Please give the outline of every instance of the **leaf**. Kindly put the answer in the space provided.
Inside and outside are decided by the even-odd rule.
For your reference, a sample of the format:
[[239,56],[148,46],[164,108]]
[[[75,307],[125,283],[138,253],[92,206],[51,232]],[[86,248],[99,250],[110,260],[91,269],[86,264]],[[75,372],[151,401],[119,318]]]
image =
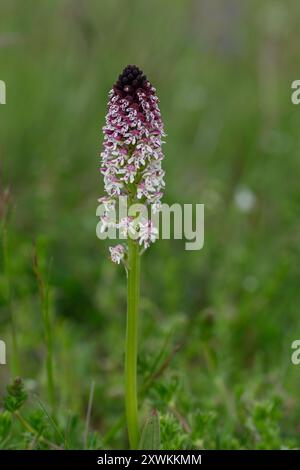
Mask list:
[[141,437],[138,448],[140,450],[160,450],[160,425],[159,416],[157,410],[153,410],[151,416],[147,419],[143,429]]

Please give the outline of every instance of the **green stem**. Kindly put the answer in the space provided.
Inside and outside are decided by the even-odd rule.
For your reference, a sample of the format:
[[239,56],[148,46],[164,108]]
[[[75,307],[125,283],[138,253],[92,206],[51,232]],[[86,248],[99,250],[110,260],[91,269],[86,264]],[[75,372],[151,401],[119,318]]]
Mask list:
[[56,406],[56,401],[54,380],[53,365],[53,347],[52,328],[49,309],[49,295],[48,284],[45,287],[44,295],[42,299],[42,305],[44,325],[45,330],[46,346],[46,362],[47,378],[48,394],[53,413],[55,414]]
[[47,440],[47,439],[40,435],[38,433],[23,417],[19,412],[20,411],[16,411],[12,414],[17,418],[24,428],[27,431],[35,436],[36,436],[37,440],[43,443],[56,450],[63,450],[61,447]]
[[15,317],[12,303],[11,286],[10,258],[7,227],[5,225],[5,220],[2,226],[2,244],[4,264],[4,274],[6,281],[7,306],[9,313],[10,317],[12,340],[12,373],[14,377],[20,375],[20,371],[19,354],[17,336]]
[[140,282],[140,259],[138,243],[130,238],[128,238],[128,263],[127,286],[127,322],[126,333],[125,356],[125,400],[127,424],[129,441],[131,449],[137,449],[139,438],[138,422],[137,389],[137,350],[138,328],[138,310]]
[[50,404],[52,408],[53,415],[55,416],[56,410],[56,397],[54,377],[53,366],[53,337],[51,317],[50,312],[49,294],[49,290],[48,275],[45,280],[40,269],[39,264],[38,255],[35,247],[34,246],[33,259],[33,266],[36,277],[38,281],[41,305],[42,316],[44,327],[46,350],[46,363],[47,385],[48,396]]

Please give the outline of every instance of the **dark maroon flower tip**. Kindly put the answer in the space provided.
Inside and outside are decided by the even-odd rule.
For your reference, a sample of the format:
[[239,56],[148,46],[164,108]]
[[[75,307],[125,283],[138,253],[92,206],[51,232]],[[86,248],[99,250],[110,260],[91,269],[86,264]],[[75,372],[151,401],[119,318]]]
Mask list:
[[148,81],[146,75],[135,65],[128,65],[119,76],[118,79],[114,85],[114,90],[124,96],[130,96],[134,99],[136,95],[136,91],[139,89],[143,89],[146,91],[148,87]]

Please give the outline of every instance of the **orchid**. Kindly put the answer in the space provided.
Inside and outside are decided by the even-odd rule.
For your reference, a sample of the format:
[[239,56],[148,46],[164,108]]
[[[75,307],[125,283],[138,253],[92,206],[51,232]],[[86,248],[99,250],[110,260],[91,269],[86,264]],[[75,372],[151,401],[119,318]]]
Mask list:
[[101,217],[101,231],[106,231],[108,227],[114,226],[120,230],[121,235],[127,237],[127,245],[120,244],[109,248],[111,259],[116,264],[124,263],[127,274],[127,321],[125,351],[125,403],[129,441],[132,449],[138,448],[139,434],[137,392],[137,353],[138,319],[140,279],[140,256],[158,237],[158,231],[150,218],[141,217],[136,219],[130,216],[123,217],[118,221],[113,222],[109,221],[108,213],[116,205],[118,198],[126,196],[130,205],[141,203],[150,208],[150,215],[159,212],[164,188],[164,172],[162,168],[163,153],[162,149],[163,139],[165,135],[155,88],[151,84],[141,70],[136,65],[128,65],[123,71],[109,93],[109,100],[105,126],[103,127],[104,139],[100,170],[104,180],[104,188],[107,195],[99,199],[104,208],[104,213]]

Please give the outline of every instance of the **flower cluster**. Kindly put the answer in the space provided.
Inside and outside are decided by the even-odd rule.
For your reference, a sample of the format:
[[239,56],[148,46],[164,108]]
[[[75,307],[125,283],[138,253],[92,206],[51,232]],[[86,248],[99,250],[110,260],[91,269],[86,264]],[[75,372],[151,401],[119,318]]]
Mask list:
[[[164,172],[161,165],[163,157],[162,149],[164,130],[155,89],[140,69],[133,65],[128,65],[119,77],[109,94],[108,112],[106,118],[106,124],[103,128],[104,136],[104,148],[101,154],[101,166],[100,170],[104,179],[104,185],[107,196],[100,199],[107,211],[111,208],[119,196],[127,196],[130,203],[139,202],[150,206],[153,212],[158,211],[164,187]],[[117,226],[127,235],[135,233],[140,244],[146,248],[157,238],[157,231],[150,220],[142,220],[135,225],[128,216],[127,220],[121,220]],[[120,250],[119,246],[110,249],[112,260],[118,262]],[[107,222],[104,214],[102,218],[105,231]]]

